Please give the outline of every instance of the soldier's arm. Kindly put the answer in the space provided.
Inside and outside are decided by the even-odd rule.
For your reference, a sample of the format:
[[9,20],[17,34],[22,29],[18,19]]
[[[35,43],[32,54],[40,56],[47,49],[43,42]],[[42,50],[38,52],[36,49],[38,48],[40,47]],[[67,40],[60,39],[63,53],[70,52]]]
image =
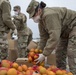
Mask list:
[[40,40],[37,48],[43,50],[49,37],[48,34],[44,28],[44,27],[43,23],[40,22],[38,26],[39,28],[40,36]]
[[49,37],[46,43],[46,46],[44,48],[43,54],[46,56],[50,54],[55,48],[58,43],[60,37],[61,31],[61,24],[60,26],[61,23],[57,14],[52,15],[54,14],[50,15],[47,15],[45,20],[46,26],[48,31]]
[[27,22],[27,18],[25,14],[23,14],[22,17],[22,22],[25,23]]
[[27,23],[25,22],[27,22],[27,18],[25,14],[23,14],[23,22]]
[[11,7],[9,3],[5,1],[2,3],[2,15],[3,21],[5,24],[6,25],[11,29],[14,30],[15,28],[13,21],[12,23],[11,14]]

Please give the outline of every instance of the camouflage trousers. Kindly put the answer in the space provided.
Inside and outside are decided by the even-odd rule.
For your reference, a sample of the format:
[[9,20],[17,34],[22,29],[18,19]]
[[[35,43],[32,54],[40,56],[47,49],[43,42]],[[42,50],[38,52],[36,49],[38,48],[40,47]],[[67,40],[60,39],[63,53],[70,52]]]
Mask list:
[[4,59],[7,59],[8,53],[8,42],[6,36],[7,38],[7,34],[3,32],[0,32],[0,61]]
[[65,39],[61,38],[56,50],[56,59],[57,67],[62,69],[66,69],[66,58],[68,55],[68,64],[71,72],[75,75],[76,75],[76,25],[71,32],[70,31],[69,37]]
[[20,33],[18,41],[18,57],[22,58],[23,57],[27,57],[27,48],[28,36],[26,35],[21,35]]

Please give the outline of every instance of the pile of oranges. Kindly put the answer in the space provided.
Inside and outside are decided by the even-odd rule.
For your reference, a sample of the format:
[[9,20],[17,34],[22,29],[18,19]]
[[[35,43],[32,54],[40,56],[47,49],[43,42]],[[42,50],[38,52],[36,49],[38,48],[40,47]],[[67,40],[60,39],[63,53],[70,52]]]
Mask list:
[[[28,62],[33,63],[33,65],[37,65],[36,64],[36,61],[35,61],[39,56],[40,53],[42,53],[42,50],[35,49],[31,49],[28,55]],[[38,65],[44,66],[44,62],[42,62],[40,63],[37,64]]]
[[14,63],[8,60],[2,60],[0,70],[0,75],[25,75],[25,71],[26,72],[28,68],[27,65],[23,64],[24,65],[18,65],[18,63],[14,62]]
[[[46,68],[42,66],[37,66],[37,65],[31,66],[29,67],[26,64],[23,64],[23,65],[19,65],[16,62],[13,63],[13,61],[9,68],[9,65],[7,65],[7,62],[11,62],[7,60],[4,60],[1,62],[1,66],[0,66],[0,75],[74,75],[71,72],[67,72],[66,70],[62,70],[56,67],[55,65],[50,66],[49,68]],[[2,62],[6,62],[3,65]],[[7,62],[4,61],[7,61]],[[7,66],[6,66],[7,65]]]

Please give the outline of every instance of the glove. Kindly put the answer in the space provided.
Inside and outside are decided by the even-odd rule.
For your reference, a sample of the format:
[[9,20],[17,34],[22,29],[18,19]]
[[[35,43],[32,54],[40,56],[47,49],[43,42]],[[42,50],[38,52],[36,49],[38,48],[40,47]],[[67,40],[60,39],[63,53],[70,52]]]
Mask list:
[[15,40],[19,39],[18,38],[18,36],[17,35],[13,33],[12,35],[12,39]]
[[34,60],[37,61],[36,64],[43,62],[45,60],[45,56],[43,54],[39,54],[39,55],[38,59]]

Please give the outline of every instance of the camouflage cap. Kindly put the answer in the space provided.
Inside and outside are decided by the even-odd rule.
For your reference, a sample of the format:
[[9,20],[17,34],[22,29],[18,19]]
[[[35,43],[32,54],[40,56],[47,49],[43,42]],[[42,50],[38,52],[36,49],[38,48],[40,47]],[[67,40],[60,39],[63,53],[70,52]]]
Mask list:
[[26,10],[27,13],[29,13],[29,18],[32,18],[35,13],[35,10],[39,4],[40,3],[34,0],[32,0],[28,6]]

